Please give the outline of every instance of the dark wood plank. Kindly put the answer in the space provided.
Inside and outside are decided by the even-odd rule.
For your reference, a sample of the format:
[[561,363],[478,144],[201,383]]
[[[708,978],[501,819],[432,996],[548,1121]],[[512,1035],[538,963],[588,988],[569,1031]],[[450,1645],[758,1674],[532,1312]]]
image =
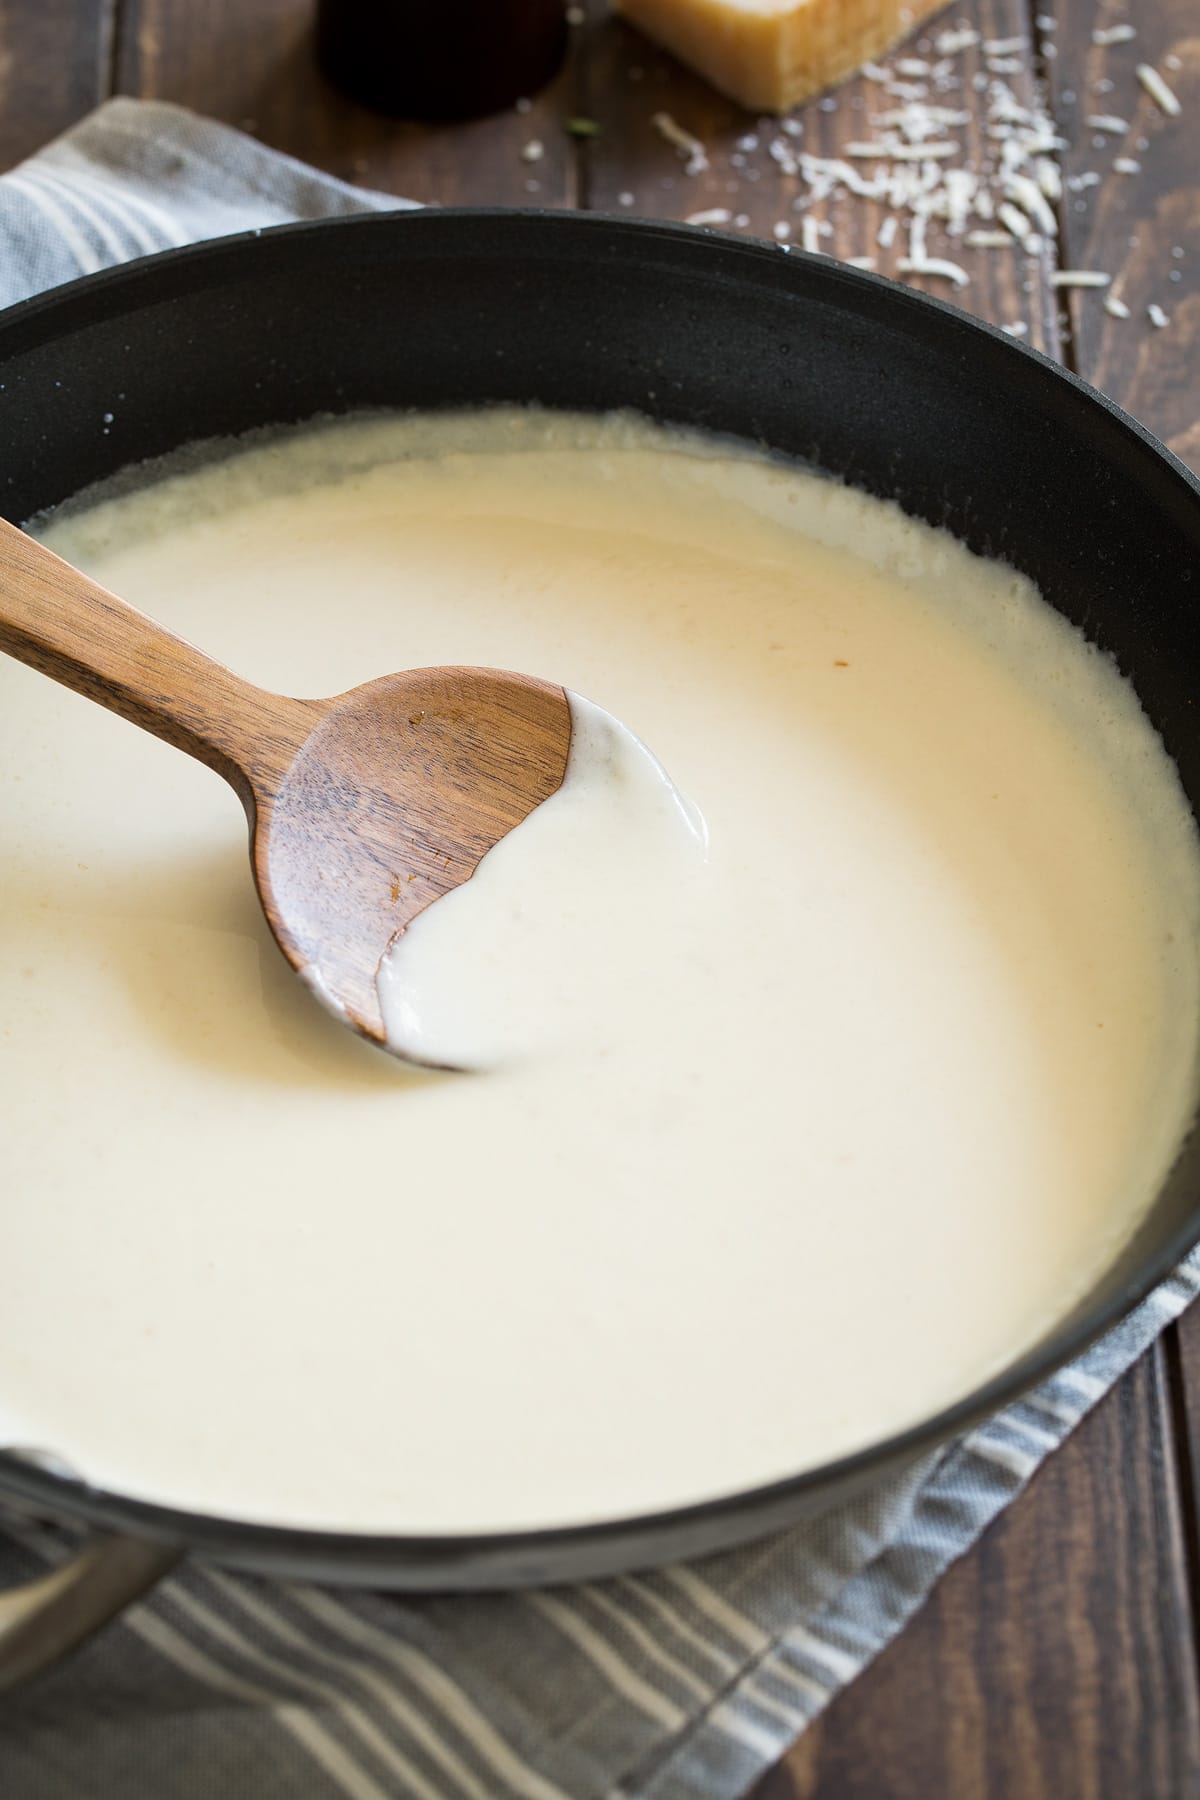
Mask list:
[[1134,1800],[1178,1800],[1200,1792],[1200,1722],[1189,1605],[1177,1553],[1180,1496],[1167,1443],[1165,1378],[1161,1353],[1140,1361],[985,1536],[976,1550],[952,1569],[912,1624],[755,1790],[754,1800]]
[[[528,105],[471,123],[430,127],[389,120],[343,97],[320,75],[313,52],[313,0],[211,0],[200,13],[188,0],[123,0],[116,64],[118,92],[179,103],[257,135],[263,141],[350,181],[434,204],[571,206],[576,199],[574,146],[564,127],[574,108],[573,51],[558,78]],[[537,161],[526,160],[527,147],[534,141],[543,147]]]
[[[1114,292],[1132,311],[1127,321],[1109,317],[1100,294],[1075,294],[1069,301],[1077,370],[1122,404],[1200,471],[1200,31],[1196,0],[1160,0],[1131,7],[1120,0],[1058,0],[1054,58],[1049,65],[1061,127],[1070,144],[1063,161],[1069,179],[1078,182],[1100,172],[1102,181],[1070,195],[1064,219],[1065,252],[1072,266],[1111,272]],[[1179,118],[1167,117],[1140,86],[1134,71],[1140,62],[1156,67],[1183,106]],[[1092,33],[1126,21],[1136,26],[1135,40],[1110,47],[1096,46]],[[1085,120],[1108,114],[1131,123],[1127,135],[1098,133]],[[1161,305],[1171,323],[1156,330],[1145,313],[1151,303]],[[1136,174],[1113,172],[1118,157],[1141,164]]]
[[[877,241],[886,210],[879,202],[842,190],[809,206],[807,183],[793,168],[800,151],[824,158],[844,157],[846,144],[877,138],[877,115],[893,112],[901,102],[882,83],[861,77],[798,110],[786,126],[744,112],[624,23],[610,18],[605,0],[590,0],[583,101],[601,131],[588,145],[584,192],[588,206],[603,210],[679,220],[716,211],[730,215],[723,226],[770,239],[786,228],[793,245],[803,242],[803,218],[810,214],[819,224],[822,250],[845,259],[871,257],[878,272],[896,277],[909,248],[906,229],[887,248]],[[1053,262],[1053,245],[1032,258],[1019,250],[973,250],[930,225],[929,250],[960,264],[970,275],[970,286],[957,290],[941,278],[903,277],[996,323],[1028,325],[1028,340],[1053,354],[1057,351],[1056,313],[1046,279]],[[987,134],[984,103],[973,85],[987,65],[979,46],[953,57],[953,88],[906,78],[938,106],[972,113],[970,125],[949,127],[944,135],[962,146],[956,165],[979,167],[998,156],[998,146]],[[887,61],[892,65],[903,55],[937,62],[936,36],[959,20],[975,28],[986,43],[1031,37],[1025,0],[971,0],[953,12],[938,16]],[[689,175],[685,160],[652,123],[664,111],[704,145],[708,166]],[[1033,56],[1022,57],[1020,72],[1004,76],[1018,102],[1029,108],[1035,103]],[[868,175],[874,164],[858,158],[854,167]]]
[[1171,1383],[1177,1454],[1179,1464],[1184,1533],[1192,1595],[1194,1620],[1200,1621],[1200,1305],[1194,1305],[1166,1335],[1165,1350]]
[[[1063,131],[1071,143],[1063,158],[1068,178],[1077,182],[1099,172],[1103,180],[1072,195],[1063,220],[1065,252],[1073,265],[1111,272],[1114,292],[1131,310],[1129,319],[1112,318],[1098,294],[1074,294],[1069,301],[1072,354],[1078,371],[1121,403],[1200,473],[1200,44],[1194,0],[1159,0],[1133,9],[1105,0],[1056,0],[1055,53],[1048,66]],[[1174,1389],[1178,1452],[1183,1476],[1184,1526],[1195,1600],[1200,1602],[1200,1313],[1193,1309],[1167,1337],[1165,1349]],[[1147,62],[1160,72],[1182,105],[1178,118],[1165,115],[1136,81],[1136,65]],[[1086,119],[1097,114],[1128,120],[1132,129],[1124,137],[1087,128]],[[1117,45],[1095,44],[1094,34],[1127,22],[1136,26],[1136,38]],[[1159,330],[1145,315],[1150,302],[1161,306],[1171,322]],[[1136,172],[1122,174],[1111,167],[1119,156],[1140,164]]]
[[36,6],[25,0],[0,0],[0,167],[7,168],[35,151],[101,101],[108,92],[111,42],[116,0],[40,0]]

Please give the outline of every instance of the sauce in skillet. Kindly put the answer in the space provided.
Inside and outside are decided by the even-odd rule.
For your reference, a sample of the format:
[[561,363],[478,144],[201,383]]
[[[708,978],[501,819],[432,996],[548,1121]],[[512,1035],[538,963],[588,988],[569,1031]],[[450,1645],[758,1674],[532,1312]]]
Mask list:
[[803,473],[642,425],[498,413],[442,419],[370,419],[264,444],[52,522],[48,543],[254,680],[291,693],[329,693],[406,665],[467,662],[527,669],[584,694],[642,737],[705,819],[708,838],[605,795],[583,770],[409,933],[394,976],[487,1072],[465,1076],[406,1071],[325,1019],[283,964],[257,916],[236,802],[210,772],[16,664],[0,664],[0,1075],[8,1116],[0,1152],[0,1436],[56,1452],[98,1482],[167,1502],[281,1523],[415,1533],[561,1525],[712,1498],[855,1449],[954,1400],[1037,1338],[1088,1287],[1136,1225],[1191,1116],[1197,1057],[1200,850],[1175,773],[1128,685],[1019,578],[882,504]]

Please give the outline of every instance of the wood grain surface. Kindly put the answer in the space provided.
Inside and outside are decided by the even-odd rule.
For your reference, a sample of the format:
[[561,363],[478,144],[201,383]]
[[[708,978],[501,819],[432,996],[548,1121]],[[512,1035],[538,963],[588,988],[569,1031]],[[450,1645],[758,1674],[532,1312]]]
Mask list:
[[[1068,180],[1083,180],[1100,171],[1105,179],[1069,195],[1063,218],[1065,259],[1070,267],[1099,269],[1113,275],[1112,291],[1131,311],[1129,320],[1113,319],[1095,292],[1069,296],[1071,360],[1078,371],[1129,410],[1200,472],[1200,9],[1195,0],[1158,0],[1132,7],[1109,0],[1058,0],[1057,55],[1049,64],[1056,113],[1069,146],[1062,156]],[[1135,71],[1141,62],[1155,66],[1177,96],[1182,109],[1178,118],[1167,117],[1140,86]],[[1093,44],[1093,31],[1135,19],[1137,38],[1107,49]],[[1109,114],[1130,123],[1124,136],[1095,132],[1085,120]],[[1170,322],[1161,329],[1150,324],[1146,308],[1158,304]],[[1140,165],[1134,173],[1110,173],[1117,158]]]
[[[1119,1385],[974,1550],[948,1575],[920,1615],[759,1788],[761,1800],[1184,1800],[1200,1791],[1196,1653],[1200,1470],[1200,1314],[1192,1313]],[[906,242],[878,243],[882,211],[868,201],[805,203],[802,180],[769,150],[778,129],[738,110],[607,13],[605,0],[584,0],[567,68],[530,106],[464,127],[397,127],[334,95],[313,68],[308,0],[55,0],[34,9],[0,0],[0,153],[24,155],[114,83],[118,90],[175,101],[227,120],[346,178],[433,203],[577,205],[669,219],[728,212],[727,228],[773,237],[782,224],[799,243],[811,212],[825,253],[873,258],[879,272],[897,275]],[[1057,208],[1060,238],[1037,251],[956,249],[970,286],[925,285],[1071,362],[1200,469],[1200,13],[1193,0],[962,0],[917,37],[963,22],[989,43],[1024,38],[1034,54],[1007,78],[1020,104],[1034,103],[1033,71],[1046,77],[1068,186]],[[862,135],[880,104],[875,84],[861,79],[801,112],[799,145],[827,157]],[[1131,316],[1113,318],[1100,291],[1053,290],[1055,267],[1106,271]],[[704,145],[706,167],[694,173],[653,121],[663,111]],[[1136,80],[1141,61],[1156,67],[1184,105],[1177,120],[1162,114]],[[1092,42],[1095,28],[1133,22],[1135,41],[1106,48]],[[995,153],[976,123],[965,140],[974,158]],[[962,56],[967,79],[987,78],[976,47]],[[1128,121],[1127,134],[1088,125],[1096,115]],[[1159,304],[1170,323],[1156,329],[1144,309]],[[1113,170],[1118,157],[1141,165],[1129,174]]]
[[[467,124],[428,126],[398,124],[348,100],[325,80],[315,63],[312,5],[303,0],[208,0],[201,14],[186,0],[121,0],[115,43],[115,78],[118,91],[179,103],[231,123],[274,146],[357,183],[432,204],[570,206],[577,202],[573,141],[566,130],[576,79],[577,41],[559,77],[525,108]],[[543,147],[537,161],[527,161],[523,153],[532,141]]]
[[1200,1792],[1200,1735],[1190,1601],[1180,1554],[1180,1493],[1170,1449],[1170,1425],[1162,1356],[1147,1356],[1034,1478],[1028,1491],[946,1577],[912,1624],[756,1789],[754,1800],[1034,1800],[1181,1800]]
[[104,98],[112,86],[111,58],[118,0],[0,0],[0,166],[7,167],[34,152]]

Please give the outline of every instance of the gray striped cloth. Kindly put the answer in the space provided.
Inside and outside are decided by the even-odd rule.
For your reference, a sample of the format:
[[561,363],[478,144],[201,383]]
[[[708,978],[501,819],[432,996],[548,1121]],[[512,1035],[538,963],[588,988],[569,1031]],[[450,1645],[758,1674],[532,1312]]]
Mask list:
[[[724,1800],[741,1794],[910,1619],[938,1578],[1024,1486],[1037,1467],[1200,1288],[1200,1252],[1085,1357],[997,1418],[841,1510],[767,1541],[689,1566],[544,1593],[416,1599],[257,1580],[192,1563],[57,1671],[5,1702],[0,1718],[0,1793],[12,1800],[398,1800]],[[236,229],[403,204],[329,179],[234,132],[172,107],[116,100],[0,182],[0,304],[115,261]],[[0,1544],[0,1585],[39,1573],[62,1549],[53,1532],[14,1521]]]

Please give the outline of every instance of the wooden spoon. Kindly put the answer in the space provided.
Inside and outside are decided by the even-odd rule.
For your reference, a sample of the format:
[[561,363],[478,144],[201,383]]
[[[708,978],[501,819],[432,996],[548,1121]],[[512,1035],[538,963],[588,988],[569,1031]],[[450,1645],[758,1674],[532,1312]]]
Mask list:
[[524,675],[477,668],[426,668],[389,675],[327,700],[291,699],[253,686],[97,584],[20,531],[0,519],[0,649],[187,752],[225,777],[241,797],[250,822],[253,875],[270,929],[293,968],[334,1014],[369,1040],[387,1046],[375,975],[388,948],[422,909],[468,879],[485,853],[562,784],[570,742],[571,716],[564,689]]

